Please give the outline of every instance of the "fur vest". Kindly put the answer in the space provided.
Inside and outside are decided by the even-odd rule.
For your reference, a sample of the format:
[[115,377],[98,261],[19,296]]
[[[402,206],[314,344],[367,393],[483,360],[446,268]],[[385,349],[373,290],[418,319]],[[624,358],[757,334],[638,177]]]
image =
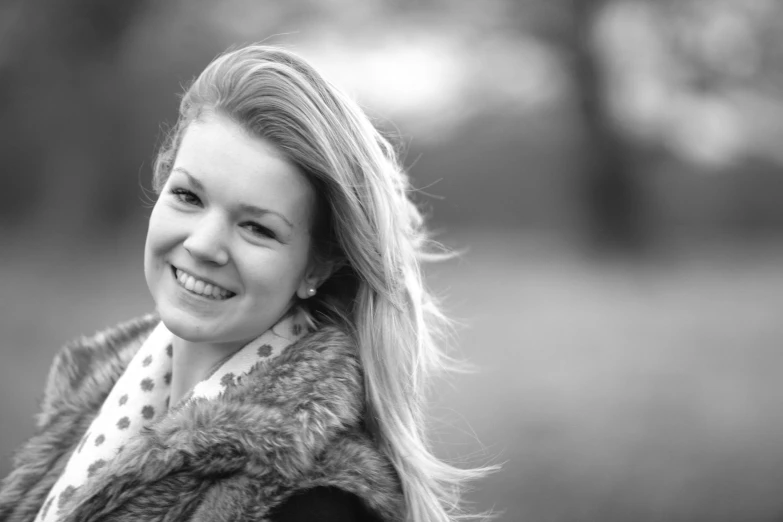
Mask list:
[[[139,435],[106,468],[108,480],[89,483],[75,493],[73,509],[66,522],[111,521],[266,521],[269,513],[293,494],[317,486],[334,486],[355,495],[386,521],[401,521],[404,517],[402,493],[396,472],[364,428],[364,401],[363,378],[355,347],[349,336],[334,328],[324,328],[301,339],[276,358],[258,364],[243,380],[216,399],[191,401],[169,413]],[[12,473],[0,484],[0,522],[31,522],[120,375],[159,320],[153,316],[147,316],[64,346],[56,356],[49,373],[34,436],[15,454]]]

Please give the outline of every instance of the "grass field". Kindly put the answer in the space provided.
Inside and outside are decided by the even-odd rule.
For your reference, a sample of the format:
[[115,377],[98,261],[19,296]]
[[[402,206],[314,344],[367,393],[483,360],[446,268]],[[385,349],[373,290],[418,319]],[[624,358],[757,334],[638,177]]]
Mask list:
[[[783,521],[783,378],[783,250],[770,247],[693,247],[635,262],[591,259],[558,244],[519,235],[480,233],[455,235],[454,243],[471,248],[461,259],[430,269],[431,286],[444,297],[448,308],[462,323],[457,335],[459,352],[479,368],[476,373],[454,376],[437,387],[432,412],[438,454],[471,464],[503,462],[502,470],[480,482],[470,497],[479,509],[497,509],[503,521]],[[113,245],[75,250],[17,244],[0,261],[0,344],[0,476],[8,473],[10,452],[32,433],[34,416],[47,368],[57,347],[68,339],[149,310],[150,304],[141,270],[141,241],[124,240]]]

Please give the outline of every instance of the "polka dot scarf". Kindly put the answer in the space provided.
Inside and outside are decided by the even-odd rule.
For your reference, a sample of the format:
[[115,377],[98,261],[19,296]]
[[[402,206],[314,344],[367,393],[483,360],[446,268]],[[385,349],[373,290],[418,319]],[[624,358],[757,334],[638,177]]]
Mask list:
[[[67,510],[71,497],[86,482],[100,476],[101,469],[124,448],[127,441],[168,413],[169,407],[170,387],[172,376],[172,333],[160,322],[133,358],[110,392],[97,416],[71,456],[63,472],[49,493],[36,518],[35,522],[57,522]],[[192,399],[217,397],[228,385],[238,383],[260,360],[276,356],[304,335],[306,329],[300,315],[286,316],[272,328],[242,348],[225,361],[209,376],[197,384],[175,407],[180,407]]]

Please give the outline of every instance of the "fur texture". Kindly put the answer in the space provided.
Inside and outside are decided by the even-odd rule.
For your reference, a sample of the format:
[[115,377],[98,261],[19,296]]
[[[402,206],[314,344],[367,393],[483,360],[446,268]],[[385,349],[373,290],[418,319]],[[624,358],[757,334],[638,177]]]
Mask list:
[[[388,522],[404,519],[403,497],[394,469],[364,429],[364,395],[361,369],[351,338],[335,328],[323,328],[287,348],[279,357],[258,364],[246,377],[215,400],[195,400],[172,411],[140,435],[105,468],[107,480],[86,484],[75,492],[73,510],[63,519],[68,522],[127,521],[265,521],[271,510],[298,491],[316,486],[335,486],[356,495]],[[57,355],[50,370],[35,434],[14,457],[14,469],[0,486],[0,520],[10,522],[32,522],[46,496],[121,374],[159,319],[148,316],[65,346]]]

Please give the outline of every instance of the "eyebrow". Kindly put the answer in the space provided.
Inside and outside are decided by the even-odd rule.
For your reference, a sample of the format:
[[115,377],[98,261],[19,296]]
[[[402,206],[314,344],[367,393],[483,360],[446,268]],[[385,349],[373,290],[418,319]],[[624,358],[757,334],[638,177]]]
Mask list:
[[[289,227],[294,228],[294,226],[285,216],[278,212],[271,210],[248,204],[240,204],[239,208],[241,212],[252,214],[259,216],[270,214],[275,215],[284,221]],[[204,185],[201,182],[185,169],[181,167],[176,167],[172,171],[177,171],[185,175],[194,187],[201,191],[205,191]]]
[[290,228],[295,228],[293,224],[284,216],[278,212],[268,209],[261,208],[253,205],[245,204],[241,204],[239,207],[242,212],[258,215],[272,214],[277,216],[285,222]]

